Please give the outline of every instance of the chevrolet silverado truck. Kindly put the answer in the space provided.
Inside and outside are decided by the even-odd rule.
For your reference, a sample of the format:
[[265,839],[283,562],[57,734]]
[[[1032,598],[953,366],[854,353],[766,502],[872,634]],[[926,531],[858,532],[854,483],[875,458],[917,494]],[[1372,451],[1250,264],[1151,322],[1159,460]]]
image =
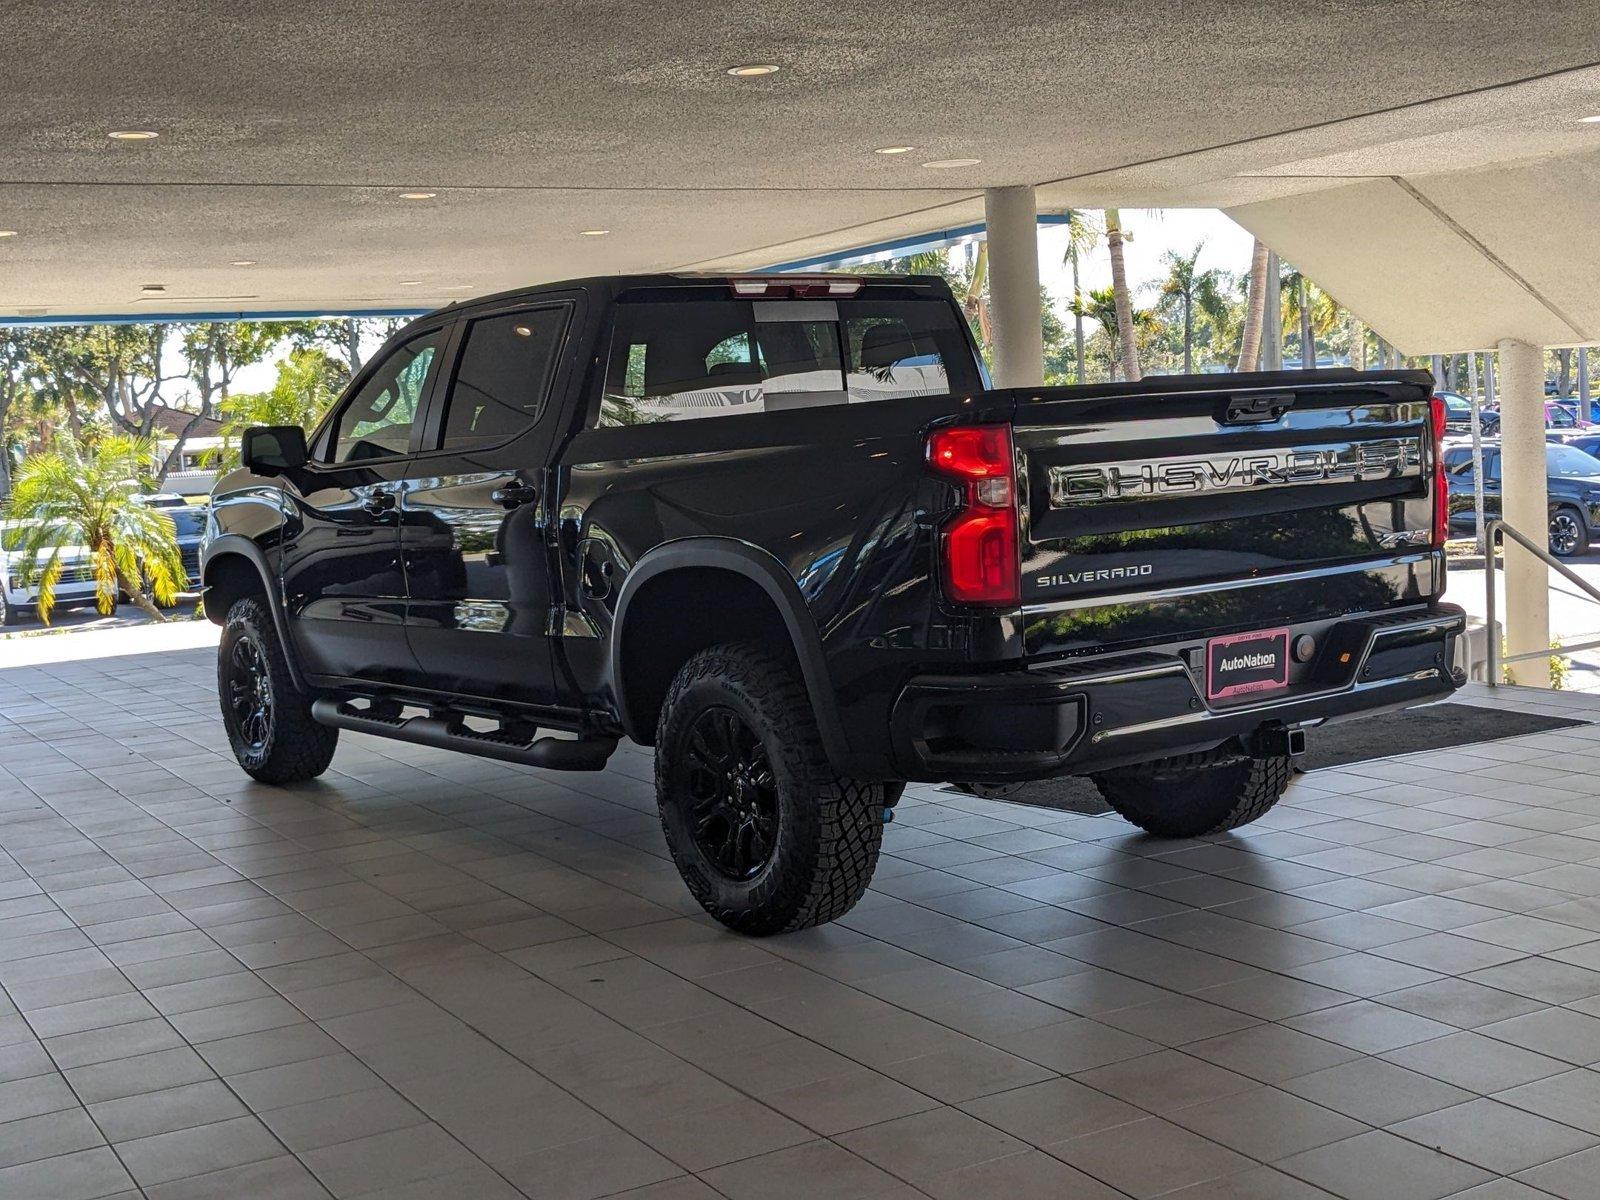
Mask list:
[[317,430],[255,427],[241,438],[242,466],[217,483],[203,558],[206,615],[223,627],[217,668],[222,715],[238,763],[258,781],[292,785],[326,770],[341,729],[555,770],[601,770],[622,737],[653,748],[664,840],[694,897],[719,921],[751,935],[798,929],[845,914],[869,885],[891,810],[908,780],[991,786],[1066,774],[1091,776],[1114,809],[1155,836],[1213,835],[1261,817],[1283,793],[1310,726],[1439,699],[1464,681],[1452,662],[1463,613],[1442,602],[1447,493],[1439,478],[1445,412],[1424,372],[1303,371],[1011,390],[990,388],[964,314],[938,278],[636,276],[557,283],[450,306],[406,326],[361,370]]

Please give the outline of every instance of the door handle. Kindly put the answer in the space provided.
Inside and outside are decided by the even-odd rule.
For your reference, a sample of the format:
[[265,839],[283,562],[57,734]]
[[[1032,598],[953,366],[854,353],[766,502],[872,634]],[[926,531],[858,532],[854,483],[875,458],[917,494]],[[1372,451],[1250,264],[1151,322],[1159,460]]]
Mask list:
[[492,490],[490,497],[492,501],[509,510],[536,501],[538,495],[536,487],[524,484],[518,484]]
[[396,501],[394,494],[388,491],[380,490],[372,493],[360,502],[360,506],[370,515],[379,516],[395,508]]

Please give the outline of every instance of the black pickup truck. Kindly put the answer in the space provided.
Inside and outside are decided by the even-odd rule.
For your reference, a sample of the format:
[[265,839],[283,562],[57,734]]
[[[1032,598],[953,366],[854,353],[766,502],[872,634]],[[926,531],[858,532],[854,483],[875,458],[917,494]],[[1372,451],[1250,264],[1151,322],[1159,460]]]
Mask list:
[[242,439],[242,466],[216,485],[203,564],[207,616],[221,625],[219,699],[236,758],[259,781],[292,784],[327,769],[340,728],[546,768],[599,770],[622,737],[656,748],[658,798],[668,846],[694,896],[720,921],[751,934],[797,929],[843,915],[870,883],[886,822],[906,780],[992,785],[1064,774],[1091,775],[1117,811],[1153,834],[1191,838],[1259,818],[1282,795],[1309,725],[1443,697],[1463,681],[1452,662],[1463,614],[1442,602],[1447,495],[1438,478],[1444,411],[1421,372],[1193,376],[1019,391],[990,389],[965,319],[942,281],[925,278],[644,276],[558,283],[452,306],[409,324],[361,371],[319,429],[253,428]]

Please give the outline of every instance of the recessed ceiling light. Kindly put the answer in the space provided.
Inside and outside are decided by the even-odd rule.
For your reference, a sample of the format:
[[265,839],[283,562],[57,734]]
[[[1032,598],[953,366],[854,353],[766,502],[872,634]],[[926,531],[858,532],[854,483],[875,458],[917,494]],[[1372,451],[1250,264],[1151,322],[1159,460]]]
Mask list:
[[409,191],[400,193],[400,198],[405,200],[418,201],[430,200],[436,197],[437,193],[432,191]]
[[587,229],[580,231],[580,236],[591,237],[596,237],[605,236],[610,233],[610,229]]
[[898,146],[891,146],[874,149],[874,153],[888,156],[905,154],[913,151],[916,147],[909,145],[900,145]]
[[778,65],[770,64],[747,64],[726,69],[726,73],[731,76],[743,78],[765,76],[777,73],[781,69]]
[[18,231],[14,230],[6,229],[4,230],[0,230],[0,238],[8,238],[18,236]]
[[229,265],[236,267],[247,267],[257,265],[257,260],[241,260],[232,260]]
[[923,167],[929,169],[956,169],[974,166],[979,164],[982,160],[974,158],[958,158],[954,159],[936,160],[922,163]]
[[140,291],[145,294],[160,294],[165,293],[167,289],[165,285],[159,284],[147,284],[141,286]]
[[446,285],[440,290],[471,290],[474,285],[470,284],[459,284],[455,285]]
[[1600,124],[1600,114],[1596,114],[1580,118],[1580,123]]
[[415,286],[421,286],[424,282],[420,280],[404,280],[400,282],[400,286],[412,287]]
[[118,130],[112,131],[107,135],[112,139],[124,141],[144,141],[153,140],[159,137],[159,133],[151,130]]

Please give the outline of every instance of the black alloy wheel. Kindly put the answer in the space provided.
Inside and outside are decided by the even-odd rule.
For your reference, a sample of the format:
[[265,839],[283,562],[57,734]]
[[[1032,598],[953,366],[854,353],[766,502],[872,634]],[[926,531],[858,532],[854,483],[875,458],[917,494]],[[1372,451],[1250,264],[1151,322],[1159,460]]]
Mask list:
[[702,711],[691,726],[686,746],[687,778],[694,841],[708,863],[727,879],[742,881],[756,877],[772,858],[779,832],[779,803],[776,778],[762,740],[731,707],[715,706]]
[[234,644],[229,661],[228,688],[228,701],[232,718],[240,738],[251,755],[265,755],[274,727],[274,712],[271,675],[261,649],[251,637],[240,637]]
[[1586,532],[1581,518],[1571,508],[1561,507],[1549,519],[1549,550],[1556,557],[1571,557],[1585,548]]

